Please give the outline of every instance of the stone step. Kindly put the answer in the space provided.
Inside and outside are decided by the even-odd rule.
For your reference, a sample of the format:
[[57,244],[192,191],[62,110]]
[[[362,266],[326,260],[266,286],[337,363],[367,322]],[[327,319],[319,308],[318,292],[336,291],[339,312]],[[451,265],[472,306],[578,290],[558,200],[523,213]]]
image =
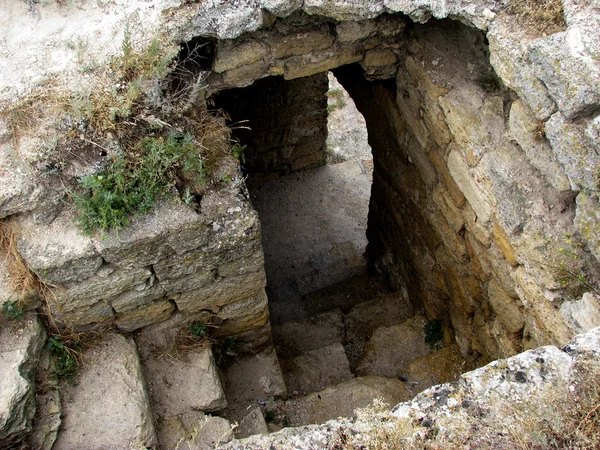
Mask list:
[[291,321],[272,327],[273,338],[278,357],[286,359],[294,357],[308,351],[318,349],[332,344],[344,342],[345,336],[343,318],[341,310],[335,309],[303,319],[295,321]]
[[310,350],[294,358],[280,360],[284,378],[288,392],[292,395],[305,395],[309,393],[321,391],[328,386],[337,384],[349,380],[354,377],[350,371],[349,363],[343,346],[339,342],[331,345],[317,349]]
[[276,403],[272,408],[272,414],[286,425],[293,426],[299,426],[309,424],[320,424],[339,417],[355,417],[355,409],[368,407],[376,399],[381,399],[390,405],[395,405],[400,402],[408,400],[413,397],[407,385],[398,379],[375,376],[367,376],[353,379],[333,386],[330,386],[319,392],[313,393],[307,396]]
[[386,288],[374,277],[368,274],[364,273],[353,277],[348,278],[334,285],[306,294],[302,299],[305,310],[310,316],[336,308],[340,309],[345,313],[351,310],[354,306],[387,292]]
[[277,356],[274,347],[269,345],[266,349],[254,355],[237,356],[221,364],[225,391],[228,402],[228,407],[224,414],[234,422],[241,422],[248,414],[251,409],[277,398],[287,397],[287,391]]
[[356,375],[375,375],[398,378],[402,376],[413,361],[431,353],[432,349],[425,341],[424,325],[428,322],[424,316],[413,316],[400,324],[387,327],[382,327],[375,330],[365,346],[364,355],[356,370]]
[[456,380],[461,374],[476,369],[476,365],[465,360],[460,351],[458,344],[454,344],[414,360],[408,366],[404,374],[407,383],[415,394],[435,385],[446,383]]
[[92,449],[127,448],[140,445],[152,448],[156,446],[156,437],[150,403],[145,387],[138,353],[133,339],[117,333],[110,332],[104,335],[101,340],[83,352],[83,365],[79,371],[76,385],[70,380],[64,380],[60,382],[63,415],[61,429],[53,448],[58,450],[80,448]]
[[386,327],[399,324],[415,315],[415,311],[408,298],[407,294],[401,291],[377,296],[369,300],[355,305],[344,317],[346,332],[345,348],[350,364],[351,370],[355,370],[363,357],[365,344],[377,328]]

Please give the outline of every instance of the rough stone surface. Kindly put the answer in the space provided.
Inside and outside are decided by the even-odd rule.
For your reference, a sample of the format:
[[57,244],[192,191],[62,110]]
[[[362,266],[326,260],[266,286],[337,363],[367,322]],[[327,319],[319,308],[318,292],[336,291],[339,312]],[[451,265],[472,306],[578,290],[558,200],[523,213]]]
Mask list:
[[583,191],[578,194],[576,199],[577,207],[577,211],[575,219],[575,223],[596,258],[600,260],[600,237],[597,232],[600,225],[600,202],[597,194]]
[[561,111],[569,121],[587,115],[591,112],[597,111],[600,106],[600,81],[598,80],[599,64],[582,51],[582,44],[581,29],[571,29],[564,32],[536,40],[531,47],[531,60],[538,70],[539,77],[544,83]]
[[317,349],[311,350],[293,358],[280,360],[286,386],[289,392],[306,393],[321,391],[328,386],[337,384],[349,380],[352,376],[344,348],[340,343],[337,343]]
[[277,346],[278,355],[283,358],[287,358],[295,356],[307,351],[320,348],[329,345],[343,342],[344,338],[344,328],[341,310],[332,310],[303,320],[287,322],[281,325],[273,326],[273,336]]
[[566,301],[561,306],[560,310],[573,330],[579,333],[584,333],[596,327],[600,326],[600,298],[594,293],[586,292],[581,299],[576,301]]
[[260,407],[253,407],[250,411],[240,422],[238,426],[235,430],[235,434],[237,438],[242,438],[257,434],[264,435],[268,434],[268,429]]
[[261,402],[265,403],[274,399],[287,396],[287,392],[280,365],[275,350],[271,345],[255,355],[239,356],[223,369],[224,377],[224,386],[229,406],[227,413],[230,418],[239,422],[248,414],[248,410]]
[[126,449],[141,445],[149,447],[156,445],[156,438],[150,405],[146,390],[136,347],[132,339],[116,333],[108,333],[92,347],[83,353],[85,364],[78,375],[78,384],[73,386],[68,380],[61,383],[63,414],[63,422],[54,449],[84,448],[95,449]]
[[407,320],[401,324],[377,329],[365,347],[365,354],[355,373],[361,375],[377,375],[391,377],[398,377],[402,375],[412,361],[430,353],[431,349],[425,341],[424,327],[427,322],[423,316],[417,316]]
[[232,424],[227,420],[221,417],[207,415],[199,411],[190,411],[178,415],[159,418],[157,422],[157,432],[159,444],[158,448],[165,449],[185,448],[191,450],[212,450],[230,441],[233,437]]
[[311,394],[305,397],[287,401],[280,409],[289,420],[290,425],[295,426],[307,424],[319,424],[338,417],[354,417],[356,408],[363,408],[370,405],[374,399],[379,398],[390,404],[394,404],[401,400],[410,398],[409,390],[404,383],[396,379],[376,376],[366,376],[353,379],[334,386],[330,386],[322,391]]
[[8,448],[19,443],[32,428],[32,422],[35,412],[35,370],[39,356],[45,340],[45,333],[36,316],[30,315],[18,323],[14,322],[0,324],[0,385],[0,446]]

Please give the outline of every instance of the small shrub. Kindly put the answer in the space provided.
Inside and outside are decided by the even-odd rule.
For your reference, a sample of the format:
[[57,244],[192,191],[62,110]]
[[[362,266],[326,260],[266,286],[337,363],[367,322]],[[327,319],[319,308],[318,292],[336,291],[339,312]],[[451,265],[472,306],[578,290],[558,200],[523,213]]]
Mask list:
[[201,155],[191,135],[172,132],[165,138],[161,137],[142,138],[132,152],[119,157],[100,174],[86,176],[79,181],[85,192],[72,194],[79,211],[76,220],[88,235],[98,231],[121,228],[127,224],[130,216],[145,214],[154,206],[157,200],[176,184],[176,179],[190,179],[197,185],[204,185],[204,169]]
[[431,320],[424,325],[425,341],[432,349],[439,349],[440,343],[444,336],[442,324],[442,320]]
[[20,306],[18,301],[11,301],[7,300],[2,303],[1,310],[2,315],[9,320],[21,320],[24,318],[23,313],[24,311],[22,307]]
[[232,146],[231,150],[234,157],[240,161],[241,163],[245,163],[245,157],[244,153],[247,147],[247,145],[241,145],[237,143]]
[[79,354],[79,343],[74,340],[65,338],[58,335],[54,335],[48,338],[47,343],[48,349],[54,358],[55,364],[56,375],[61,378],[71,378],[75,375],[80,363]]
[[189,331],[192,337],[197,338],[206,337],[207,335],[207,329],[206,325],[201,322],[193,322],[188,328]]

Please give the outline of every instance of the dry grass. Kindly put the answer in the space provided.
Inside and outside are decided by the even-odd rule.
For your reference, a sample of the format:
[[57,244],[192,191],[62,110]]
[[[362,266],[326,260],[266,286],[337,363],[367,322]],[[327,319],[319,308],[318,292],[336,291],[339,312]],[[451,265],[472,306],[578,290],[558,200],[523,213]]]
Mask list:
[[562,4],[560,0],[515,0],[507,7],[505,11],[512,16],[521,24],[531,30],[536,34],[545,36],[566,30],[566,26]]

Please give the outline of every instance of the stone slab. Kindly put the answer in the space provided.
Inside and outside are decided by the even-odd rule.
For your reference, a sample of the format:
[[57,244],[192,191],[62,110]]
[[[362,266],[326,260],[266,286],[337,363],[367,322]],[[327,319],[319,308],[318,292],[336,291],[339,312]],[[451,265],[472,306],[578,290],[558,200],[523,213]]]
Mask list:
[[84,364],[74,385],[69,379],[61,382],[63,421],[54,449],[61,450],[84,448],[92,450],[119,449],[128,449],[138,446],[152,447],[157,444],[151,411],[136,347],[132,339],[116,333],[110,333],[82,354]]
[[293,358],[280,360],[284,378],[288,391],[303,394],[320,391],[330,385],[338,384],[342,382],[347,381],[353,377],[350,371],[349,363],[344,348],[339,342],[328,346],[306,352]]

